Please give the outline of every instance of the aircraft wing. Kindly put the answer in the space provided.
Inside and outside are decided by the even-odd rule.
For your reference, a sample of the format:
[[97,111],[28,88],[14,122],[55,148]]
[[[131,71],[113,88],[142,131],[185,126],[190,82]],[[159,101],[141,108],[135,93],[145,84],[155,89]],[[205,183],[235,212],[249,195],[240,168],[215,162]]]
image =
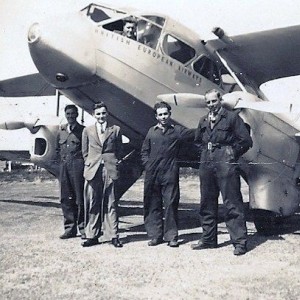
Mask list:
[[55,88],[45,81],[43,77],[38,73],[34,73],[36,74],[32,74],[14,78],[7,79],[0,82],[0,97],[17,97],[38,96],[48,96],[55,95]]
[[220,39],[207,41],[207,46],[214,51],[218,51],[221,56],[226,60],[228,64],[238,76],[246,77],[251,80],[259,87],[261,84],[271,80],[300,74],[300,25],[295,26],[247,34],[230,37],[230,39]]
[[25,162],[30,162],[30,152],[28,151],[21,151],[23,150],[17,151],[13,150],[5,151],[0,150],[0,160],[18,161]]

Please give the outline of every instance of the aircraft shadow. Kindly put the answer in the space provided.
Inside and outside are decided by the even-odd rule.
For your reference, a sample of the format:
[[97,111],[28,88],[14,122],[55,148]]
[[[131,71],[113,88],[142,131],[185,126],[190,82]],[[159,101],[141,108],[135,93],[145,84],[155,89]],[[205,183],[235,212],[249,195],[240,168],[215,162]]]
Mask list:
[[[36,206],[45,207],[50,207],[59,208],[61,207],[60,203],[53,202],[47,201],[45,202],[44,200],[43,202],[39,201],[17,200],[0,200],[0,202],[7,203],[16,204],[20,204]],[[43,198],[45,198],[44,196]]]
[[[284,234],[300,234],[300,223],[300,212],[292,216],[284,219],[278,225],[276,232],[271,235],[262,235],[256,232],[256,230],[250,229],[248,231],[248,244],[247,242],[248,250],[250,251],[269,240],[285,240],[282,236]],[[192,230],[200,227],[199,208],[199,204],[195,203],[180,203],[179,208],[179,230]],[[143,209],[141,201],[127,200],[121,200],[120,202],[119,213],[121,217],[135,215],[143,217]],[[137,233],[125,239],[129,241],[131,242],[144,240],[148,239],[145,229],[144,224],[130,226],[130,225],[125,229],[121,229],[121,232],[133,232]],[[201,233],[193,232],[189,233],[180,234],[179,237],[180,244],[184,244],[199,240],[201,237]],[[219,224],[224,222],[224,215],[225,209],[223,204],[220,204],[218,208],[218,222]],[[244,203],[247,222],[253,222],[253,213],[249,208],[249,203]],[[218,247],[223,247],[231,245],[230,239],[219,244]],[[224,230],[219,228],[218,235],[227,234],[227,229]]]

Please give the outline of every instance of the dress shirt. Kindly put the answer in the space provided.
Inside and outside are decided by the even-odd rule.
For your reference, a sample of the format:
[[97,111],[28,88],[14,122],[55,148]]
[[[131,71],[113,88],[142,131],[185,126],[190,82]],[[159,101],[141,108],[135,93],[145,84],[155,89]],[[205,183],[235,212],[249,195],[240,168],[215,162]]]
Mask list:
[[96,126],[98,135],[101,142],[103,145],[104,139],[104,134],[107,127],[107,122],[102,123],[102,124],[98,122],[97,121]]

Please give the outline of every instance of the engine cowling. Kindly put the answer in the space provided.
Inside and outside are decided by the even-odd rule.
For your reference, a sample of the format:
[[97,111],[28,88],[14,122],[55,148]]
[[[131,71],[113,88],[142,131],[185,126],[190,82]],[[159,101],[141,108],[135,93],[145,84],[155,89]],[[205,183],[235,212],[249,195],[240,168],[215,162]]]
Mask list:
[[56,139],[59,127],[58,125],[53,125],[49,126],[41,126],[38,131],[34,134],[32,134],[32,140],[30,152],[31,161],[35,164],[44,168],[57,177],[59,173],[59,166],[58,159],[56,151]]

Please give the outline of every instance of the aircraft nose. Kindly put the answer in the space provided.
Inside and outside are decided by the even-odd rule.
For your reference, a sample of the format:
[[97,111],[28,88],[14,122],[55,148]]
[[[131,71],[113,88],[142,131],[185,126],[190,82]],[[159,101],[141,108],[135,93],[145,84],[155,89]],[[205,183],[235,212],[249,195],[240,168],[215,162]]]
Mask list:
[[75,87],[89,82],[96,73],[96,65],[95,50],[93,40],[93,28],[86,18],[79,14],[69,14],[59,18],[43,20],[38,23],[33,23],[29,28],[27,38],[31,56],[37,68],[41,74],[49,83],[57,88],[64,88]]

